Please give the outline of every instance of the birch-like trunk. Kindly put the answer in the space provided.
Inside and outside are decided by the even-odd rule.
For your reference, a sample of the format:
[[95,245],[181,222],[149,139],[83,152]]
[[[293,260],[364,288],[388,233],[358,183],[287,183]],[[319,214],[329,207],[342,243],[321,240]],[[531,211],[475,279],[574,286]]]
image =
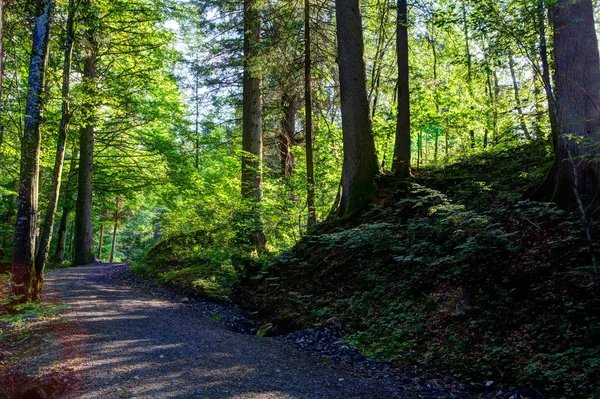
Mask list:
[[12,266],[12,294],[17,302],[30,302],[33,298],[33,288],[35,281],[35,243],[37,224],[39,172],[39,162],[41,135],[42,112],[49,47],[51,19],[54,4],[54,0],[39,0],[37,4],[29,72],[28,93],[24,129],[21,145],[21,153],[19,201],[15,231]]
[[66,146],[66,142],[69,130],[71,116],[69,95],[70,97],[70,83],[72,59],[74,36],[75,36],[74,27],[75,7],[74,0],[69,0],[69,8],[66,26],[66,34],[64,54],[62,91],[62,114],[58,137],[52,181],[50,191],[50,195],[39,242],[39,247],[35,263],[37,284],[34,293],[34,299],[39,300],[41,286],[44,276],[44,270],[48,257],[53,230],[54,223],[60,192]]

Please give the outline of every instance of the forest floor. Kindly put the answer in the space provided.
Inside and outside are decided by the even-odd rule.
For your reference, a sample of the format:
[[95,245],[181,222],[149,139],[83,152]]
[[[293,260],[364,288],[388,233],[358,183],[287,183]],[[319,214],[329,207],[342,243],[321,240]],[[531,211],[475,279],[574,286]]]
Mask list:
[[[32,349],[31,354],[56,352],[56,356],[45,356],[48,369],[68,370],[69,376],[55,376],[53,381],[61,384],[62,388],[49,393],[48,398],[218,398],[241,399],[245,398],[384,399],[414,397],[404,389],[407,382],[392,378],[377,379],[360,376],[350,369],[337,366],[325,357],[312,356],[307,352],[291,348],[284,341],[235,332],[220,320],[234,320],[238,311],[223,305],[203,304],[184,298],[171,297],[148,286],[135,286],[118,276],[129,272],[126,265],[95,264],[89,266],[48,272],[46,288],[53,302],[69,305],[60,313],[67,328],[57,328],[58,332],[37,343],[38,351]],[[21,358],[21,368],[34,361],[39,371],[45,360],[33,357]],[[8,397],[22,398],[17,386],[12,386]],[[10,377],[22,372],[13,370],[4,374],[4,384],[11,381]],[[453,393],[440,391],[436,392],[436,398],[456,397]],[[34,376],[28,380],[30,385],[36,381]]]

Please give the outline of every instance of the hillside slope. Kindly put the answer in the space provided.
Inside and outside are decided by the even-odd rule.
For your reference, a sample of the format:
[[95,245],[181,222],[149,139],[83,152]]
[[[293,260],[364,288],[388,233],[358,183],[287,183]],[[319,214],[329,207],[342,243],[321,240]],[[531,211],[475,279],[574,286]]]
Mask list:
[[[339,318],[351,333],[345,338],[367,354],[391,360],[396,366],[448,373],[464,378],[475,377],[517,384],[531,384],[551,398],[563,395],[585,397],[600,395],[600,298],[594,288],[589,250],[577,214],[560,209],[556,205],[525,200],[523,194],[542,179],[549,161],[547,148],[538,144],[478,156],[440,170],[421,171],[416,178],[404,182],[383,176],[371,207],[347,221],[331,221],[274,261],[255,281],[255,286],[245,294],[262,318],[285,324],[285,330],[308,327],[334,317]],[[600,237],[600,230],[595,222],[593,236]]]

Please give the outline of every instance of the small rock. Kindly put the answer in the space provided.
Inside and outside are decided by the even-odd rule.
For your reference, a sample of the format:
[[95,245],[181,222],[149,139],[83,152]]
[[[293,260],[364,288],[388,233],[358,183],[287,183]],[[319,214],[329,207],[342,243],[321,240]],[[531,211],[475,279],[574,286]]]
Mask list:
[[191,300],[187,297],[185,297],[181,299],[180,302],[181,303],[187,303]]

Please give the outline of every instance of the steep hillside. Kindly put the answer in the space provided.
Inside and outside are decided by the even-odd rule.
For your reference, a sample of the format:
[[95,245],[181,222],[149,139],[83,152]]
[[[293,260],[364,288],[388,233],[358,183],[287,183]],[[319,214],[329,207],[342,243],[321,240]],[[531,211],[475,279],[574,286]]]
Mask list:
[[[551,398],[563,395],[586,397],[600,394],[600,297],[594,288],[589,251],[577,213],[561,209],[553,204],[532,202],[522,196],[542,179],[549,161],[547,149],[542,145],[529,145],[517,149],[499,150],[438,170],[423,170],[412,180],[398,181],[388,177],[382,178],[372,206],[346,222],[331,221],[274,261],[256,280],[247,297],[265,320],[285,321],[285,329],[308,327],[334,317],[339,318],[351,332],[345,337],[367,354],[391,360],[395,365],[448,373],[466,378],[474,376],[512,383],[532,384]],[[600,237],[597,221],[593,226],[593,237]]]

